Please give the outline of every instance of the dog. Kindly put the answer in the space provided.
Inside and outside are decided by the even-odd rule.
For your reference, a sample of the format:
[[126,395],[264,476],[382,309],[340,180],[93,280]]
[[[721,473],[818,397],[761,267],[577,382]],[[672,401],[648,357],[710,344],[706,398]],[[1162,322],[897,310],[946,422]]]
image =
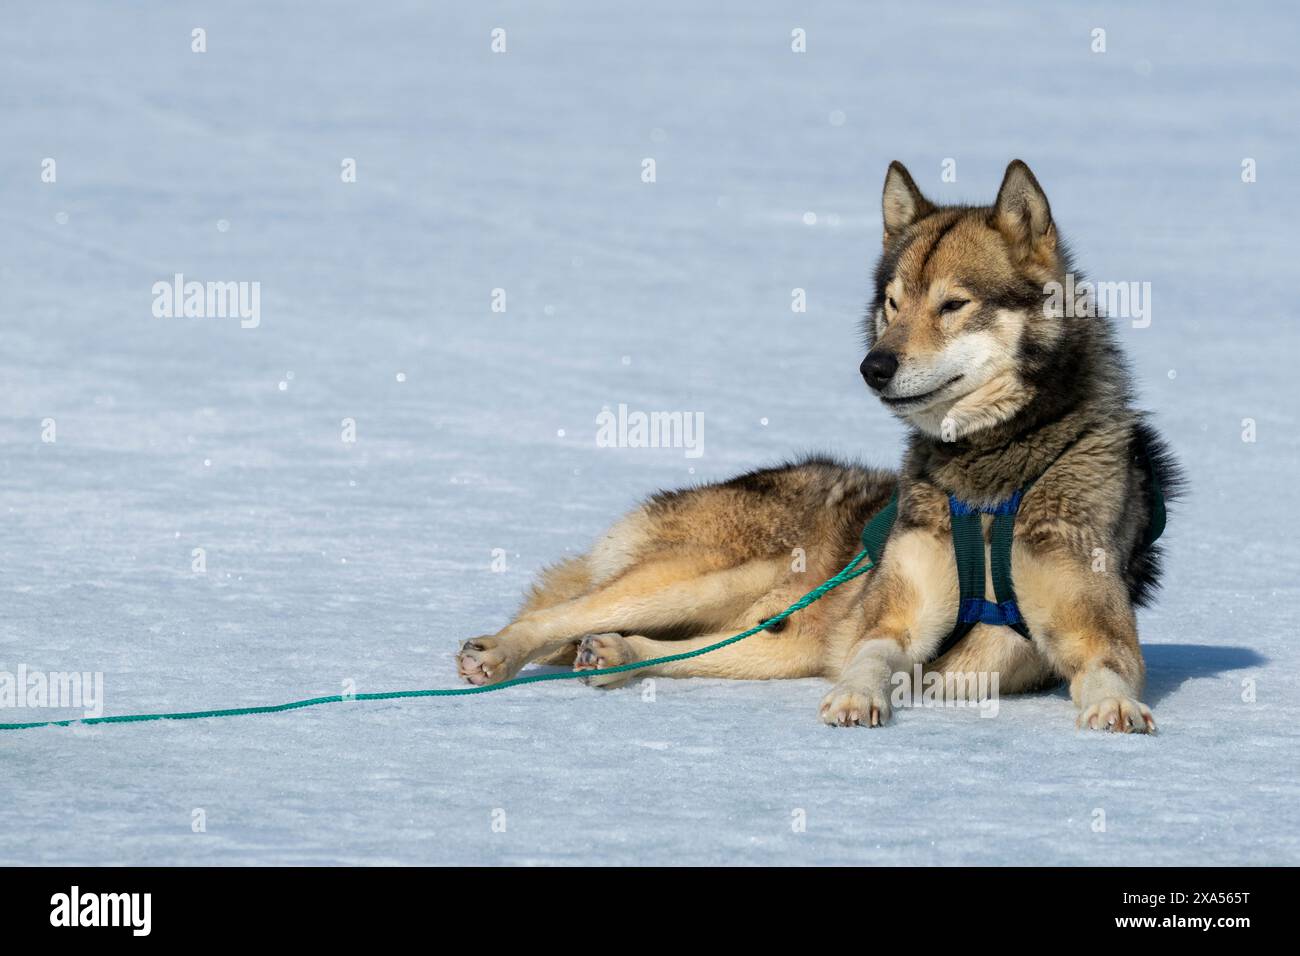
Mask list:
[[[941,206],[927,200],[900,162],[888,167],[882,197],[883,245],[865,323],[867,353],[859,368],[868,387],[910,430],[898,473],[816,456],[697,488],[656,494],[613,526],[589,553],[544,570],[514,621],[499,632],[465,641],[457,656],[459,675],[475,686],[508,680],[533,661],[574,667],[596,686],[615,687],[643,675],[753,679],[825,677],[834,683],[818,713],[829,725],[880,727],[890,722],[898,675],[921,674],[959,698],[964,674],[996,674],[1000,693],[1028,692],[1067,682],[1082,728],[1128,733],[1155,732],[1153,712],[1141,700],[1145,674],[1134,614],[1158,587],[1161,552],[1154,540],[1183,481],[1170,452],[1133,402],[1130,375],[1105,318],[1066,318],[1046,306],[1052,284],[1077,277],[1041,186],[1026,164],[1011,162],[992,206]],[[705,655],[611,675],[602,669],[699,649],[767,620],[844,567],[861,548],[864,529],[888,512],[874,568],[767,630]]]

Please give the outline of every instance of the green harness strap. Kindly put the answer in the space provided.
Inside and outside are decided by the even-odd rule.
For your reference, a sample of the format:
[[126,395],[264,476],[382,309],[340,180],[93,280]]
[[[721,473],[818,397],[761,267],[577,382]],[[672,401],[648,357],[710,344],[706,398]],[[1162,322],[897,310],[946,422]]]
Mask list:
[[[1013,539],[1015,516],[997,515],[993,520],[990,543],[990,568],[995,597],[999,605],[1004,606],[1015,603],[1015,596],[1012,584],[1011,561],[1011,547]],[[1029,640],[1031,636],[1026,625],[1021,620],[1007,624],[1024,637]]]
[[[954,553],[958,575],[959,595],[957,620],[934,656],[939,657],[951,649],[978,623],[1010,627],[1027,640],[1032,637],[1019,611],[1012,580],[1011,555],[1015,522],[1020,503],[1032,482],[994,507],[973,506],[948,495]],[[898,514],[898,494],[896,490],[885,508],[870,519],[862,533],[862,543],[874,564],[879,564]],[[1139,454],[1147,475],[1151,498],[1148,525],[1144,535],[1144,546],[1149,547],[1163,534],[1167,518],[1163,490],[1149,453],[1144,447]],[[985,545],[982,517],[985,513],[993,516],[988,545],[990,572],[995,598],[992,603],[985,598]]]
[[898,506],[898,494],[896,489],[886,506],[869,520],[862,533],[861,540],[864,548],[868,553],[873,564],[879,564],[887,540],[897,516]]
[[[966,506],[950,495],[950,510],[954,551],[958,574],[959,598],[957,621],[939,648],[936,657],[950,650],[978,623],[1002,624],[1011,627],[1027,639],[1030,635],[1016,608],[1011,578],[1010,556],[1015,517],[1021,495],[1017,493],[1011,500],[995,509],[990,546],[990,565],[997,604],[985,601],[985,543],[980,510]],[[898,514],[898,495],[896,490],[885,508],[870,519],[862,532],[862,545],[874,564],[879,564]]]
[[[959,572],[959,606],[957,620],[952,631],[941,645],[939,655],[947,652],[978,623],[1010,627],[1026,639],[1031,638],[1019,611],[1011,581],[1011,551],[1015,519],[1024,492],[1018,489],[1008,500],[991,507],[971,505],[950,494],[949,503],[955,554]],[[992,515],[989,544],[990,570],[996,601],[989,602],[985,596],[983,515]]]

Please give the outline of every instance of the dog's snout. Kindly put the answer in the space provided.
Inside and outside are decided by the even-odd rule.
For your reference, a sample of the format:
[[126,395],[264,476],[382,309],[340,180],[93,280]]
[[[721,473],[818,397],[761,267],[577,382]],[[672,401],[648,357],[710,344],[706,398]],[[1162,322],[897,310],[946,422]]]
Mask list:
[[861,374],[866,382],[872,389],[880,391],[889,383],[897,371],[898,365],[897,356],[891,352],[883,352],[871,351],[864,359],[860,367]]

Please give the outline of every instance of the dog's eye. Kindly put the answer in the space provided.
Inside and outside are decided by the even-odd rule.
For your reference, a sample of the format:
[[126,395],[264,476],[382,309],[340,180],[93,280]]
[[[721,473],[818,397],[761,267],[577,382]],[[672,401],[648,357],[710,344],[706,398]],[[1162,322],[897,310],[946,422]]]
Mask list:
[[950,299],[943,303],[939,310],[939,314],[942,315],[953,313],[959,310],[969,303],[969,300],[955,299]]
[[887,302],[890,308],[897,311],[898,307],[896,302],[892,296],[887,297]]

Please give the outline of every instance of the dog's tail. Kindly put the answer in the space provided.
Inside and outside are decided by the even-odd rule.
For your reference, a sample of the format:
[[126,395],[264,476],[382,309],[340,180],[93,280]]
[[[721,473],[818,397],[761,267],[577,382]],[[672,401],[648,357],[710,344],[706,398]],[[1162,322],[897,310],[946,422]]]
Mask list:
[[1143,607],[1149,604],[1159,586],[1164,551],[1154,540],[1163,529],[1168,504],[1182,499],[1187,487],[1185,473],[1167,444],[1147,421],[1141,419],[1134,429],[1131,454],[1147,476],[1142,489],[1147,517],[1147,526],[1132,555],[1126,570],[1126,575],[1130,596],[1135,606]]

